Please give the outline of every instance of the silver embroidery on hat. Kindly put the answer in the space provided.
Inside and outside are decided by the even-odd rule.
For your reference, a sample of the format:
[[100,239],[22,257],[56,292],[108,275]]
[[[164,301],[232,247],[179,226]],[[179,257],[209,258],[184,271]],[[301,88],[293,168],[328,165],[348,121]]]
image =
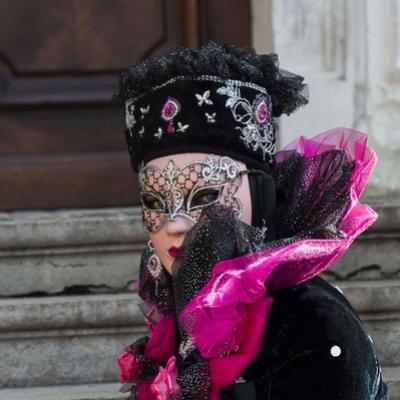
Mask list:
[[212,113],[211,114],[206,112],[205,114],[207,121],[207,123],[212,124],[214,124],[216,121],[216,112]]
[[158,128],[157,132],[154,133],[154,137],[158,138],[159,140],[163,135],[163,131],[161,127],[158,127]]
[[139,131],[139,132],[140,137],[144,137],[143,136],[145,132],[144,124]]
[[214,104],[212,100],[210,98],[210,94],[211,94],[210,90],[206,90],[203,94],[197,94],[196,92],[195,96],[198,101],[198,106],[202,106],[204,103],[208,105],[212,105]]
[[125,108],[126,124],[127,128],[130,129],[135,125],[136,121],[134,115],[135,106],[134,103],[134,99],[128,99],[125,104]]
[[[217,93],[223,95],[228,96],[225,105],[231,110],[233,118],[241,126],[236,126],[236,130],[240,131],[240,138],[246,147],[254,151],[260,150],[264,161],[267,155],[273,155],[275,152],[275,142],[271,112],[271,102],[268,94],[265,88],[251,82],[245,82],[237,80],[225,79],[219,77],[207,75],[202,75],[197,77],[178,76],[152,88],[149,92],[144,93],[134,98],[128,99],[125,104],[126,118],[126,124],[132,138],[133,134],[132,129],[136,122],[134,114],[135,108],[134,103],[147,94],[174,83],[179,80],[206,81],[217,83],[225,85],[217,89]],[[211,91],[209,89],[201,93],[194,93],[198,106],[208,105],[210,106],[214,105],[211,95]],[[241,88],[249,88],[259,92],[252,103],[247,99],[241,95]],[[216,122],[216,113],[205,113],[206,123],[213,124]],[[171,134],[173,131],[173,127],[169,127],[170,131],[165,132],[160,128],[152,135],[159,139],[166,133]],[[150,106],[140,107],[141,119],[150,111]],[[182,125],[181,129],[176,130],[180,132],[186,132],[187,125]]]
[[[254,101],[252,105],[248,99],[242,97],[240,89],[240,82],[236,81],[226,81],[224,86],[218,88],[216,93],[227,96],[226,107],[231,109],[234,120],[242,125],[235,128],[241,132],[240,138],[246,146],[254,151],[261,149],[263,156],[264,161],[266,154],[273,154],[275,150],[274,136],[272,123],[268,118],[262,124],[257,117],[255,108],[260,101],[260,96],[265,96],[265,94],[259,94]],[[264,101],[267,103],[266,96]]]
[[177,124],[178,125],[177,132],[182,132],[182,133],[186,132],[186,131],[190,126],[190,124],[184,124],[178,121]]
[[142,120],[145,116],[145,115],[149,113],[150,109],[150,105],[146,106],[148,107],[140,107],[141,117]]

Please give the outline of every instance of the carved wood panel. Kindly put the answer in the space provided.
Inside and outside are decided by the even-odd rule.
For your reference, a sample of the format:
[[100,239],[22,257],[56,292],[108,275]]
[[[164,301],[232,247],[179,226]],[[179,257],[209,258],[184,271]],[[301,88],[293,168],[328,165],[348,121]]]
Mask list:
[[[122,206],[138,203],[136,181],[130,169],[120,118],[112,105],[112,98],[117,86],[118,72],[149,56],[161,55],[180,45],[196,47],[208,40],[229,41],[241,45],[250,45],[250,32],[249,1],[239,0],[237,11],[226,0],[218,2],[195,0],[58,0],[0,0],[0,210],[40,208]],[[241,28],[237,27],[238,20],[242,21]],[[248,15],[242,11],[247,7]],[[221,18],[225,11],[227,18]]]

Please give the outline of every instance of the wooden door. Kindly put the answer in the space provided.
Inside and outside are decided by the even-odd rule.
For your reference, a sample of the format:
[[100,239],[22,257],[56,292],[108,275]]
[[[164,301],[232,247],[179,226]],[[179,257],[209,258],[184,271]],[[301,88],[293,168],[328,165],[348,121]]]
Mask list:
[[149,56],[161,55],[178,46],[196,47],[210,40],[232,43],[243,46],[251,45],[249,0],[145,0],[0,0],[0,210],[119,206],[135,204],[138,200],[136,179],[131,171],[123,136],[123,125],[113,105],[112,98],[117,86],[118,73],[129,66]]

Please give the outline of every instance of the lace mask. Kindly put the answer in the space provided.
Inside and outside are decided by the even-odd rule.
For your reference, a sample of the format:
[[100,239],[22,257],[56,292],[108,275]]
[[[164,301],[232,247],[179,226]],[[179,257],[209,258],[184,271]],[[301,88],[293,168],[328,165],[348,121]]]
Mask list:
[[240,165],[230,158],[208,155],[205,161],[193,161],[180,168],[175,164],[173,160],[169,160],[167,164],[163,169],[150,165],[140,167],[139,174],[140,195],[143,208],[143,221],[145,229],[151,233],[157,232],[168,219],[174,220],[178,215],[188,218],[195,223],[197,223],[204,208],[215,203],[219,203],[234,210],[240,220],[243,210],[243,206],[240,200],[236,196],[242,182],[242,174],[247,172],[247,170],[240,171]]

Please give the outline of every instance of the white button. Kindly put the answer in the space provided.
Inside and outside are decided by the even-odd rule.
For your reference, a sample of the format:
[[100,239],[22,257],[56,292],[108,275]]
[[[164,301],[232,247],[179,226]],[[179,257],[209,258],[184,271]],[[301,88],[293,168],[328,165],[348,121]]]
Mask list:
[[336,346],[331,347],[330,352],[333,357],[339,357],[341,354],[341,348],[339,346],[335,345]]

